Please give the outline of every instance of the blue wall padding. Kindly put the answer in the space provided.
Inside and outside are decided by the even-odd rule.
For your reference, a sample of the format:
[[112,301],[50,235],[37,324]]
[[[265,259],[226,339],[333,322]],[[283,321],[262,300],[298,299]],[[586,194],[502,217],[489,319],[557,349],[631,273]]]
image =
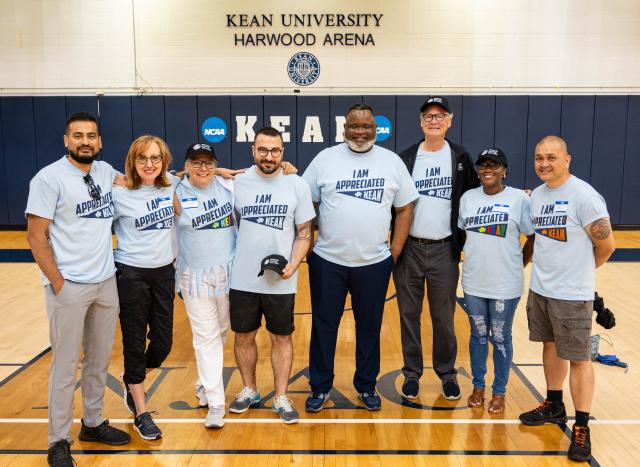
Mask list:
[[[337,131],[335,117],[340,116],[354,103],[364,103],[372,106],[376,114],[384,116],[391,122],[391,135],[379,145],[398,152],[423,138],[418,111],[426,96],[417,95],[316,96],[169,96],[0,96],[0,225],[25,225],[24,213],[30,180],[37,170],[61,157],[66,152],[63,144],[64,122],[67,116],[76,111],[86,110],[98,115],[103,144],[102,158],[123,171],[125,157],[132,140],[142,134],[154,134],[166,139],[174,158],[173,168],[182,169],[185,149],[194,142],[207,142],[201,130],[203,122],[210,117],[218,117],[226,123],[227,137],[213,144],[221,166],[237,168],[252,165],[251,141],[237,142],[236,115],[255,116],[254,131],[269,123],[272,115],[289,115],[291,140],[286,145],[285,158],[296,164],[302,172],[320,150],[334,144]],[[480,151],[492,145],[505,150],[509,160],[507,184],[521,188],[534,188],[540,184],[534,169],[534,147],[539,139],[549,134],[559,134],[567,140],[572,160],[572,172],[594,186],[606,199],[613,223],[640,225],[640,126],[640,96],[579,95],[563,96],[520,95],[516,96],[448,96],[454,117],[447,138],[465,146],[474,161]],[[302,138],[307,116],[318,116],[323,140],[303,143]]]

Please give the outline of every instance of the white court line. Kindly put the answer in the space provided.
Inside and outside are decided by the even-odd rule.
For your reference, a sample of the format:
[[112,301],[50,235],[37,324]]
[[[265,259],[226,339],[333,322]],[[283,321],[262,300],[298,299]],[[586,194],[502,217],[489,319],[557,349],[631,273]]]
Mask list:
[[[310,419],[301,418],[298,423],[303,424],[416,424],[437,425],[458,424],[481,425],[508,425],[521,424],[519,419],[426,419]],[[279,424],[283,423],[277,418],[263,419],[259,418],[224,418],[225,424]],[[0,418],[0,424],[47,424],[49,419],[25,418]],[[640,425],[640,420],[636,419],[620,420],[608,419],[591,420],[588,425]],[[165,424],[203,424],[204,419],[196,419],[186,418],[184,419],[154,419],[155,422]],[[110,423],[123,424],[132,424],[134,419],[110,419]],[[74,423],[79,424],[81,419],[74,419]]]

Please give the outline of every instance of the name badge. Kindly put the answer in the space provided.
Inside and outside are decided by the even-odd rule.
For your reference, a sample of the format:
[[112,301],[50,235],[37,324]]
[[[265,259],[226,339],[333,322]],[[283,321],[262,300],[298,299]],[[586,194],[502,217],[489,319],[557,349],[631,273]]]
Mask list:
[[158,198],[158,207],[160,208],[164,208],[172,206],[172,201],[170,197],[162,197]]
[[181,198],[181,202],[183,210],[184,209],[197,208],[198,206],[198,201],[197,197],[189,197],[187,198]]
[[510,208],[510,205],[506,204],[494,204],[493,211],[494,212],[508,213]]
[[555,201],[554,212],[555,213],[566,213],[568,209],[568,206],[569,202],[567,201]]

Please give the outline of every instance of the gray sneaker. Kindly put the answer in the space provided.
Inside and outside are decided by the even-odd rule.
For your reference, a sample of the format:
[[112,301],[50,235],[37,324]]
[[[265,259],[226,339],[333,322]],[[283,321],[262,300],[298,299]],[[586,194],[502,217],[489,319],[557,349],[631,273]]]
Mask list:
[[237,413],[242,413],[246,412],[249,408],[254,407],[260,407],[260,396],[259,391],[255,391],[250,388],[245,386],[239,394],[237,394],[236,398],[230,405],[230,412]]
[[199,401],[198,402],[198,407],[202,408],[207,407],[208,407],[208,402],[207,400],[205,388],[200,383],[196,383],[195,389],[196,395]]
[[293,424],[299,422],[299,415],[295,408],[293,407],[292,402],[286,395],[287,394],[276,397],[273,403],[272,408],[273,411],[279,414],[280,419],[286,424]]
[[225,408],[223,404],[219,406],[210,406],[204,424],[206,428],[220,428],[224,426],[224,422]]

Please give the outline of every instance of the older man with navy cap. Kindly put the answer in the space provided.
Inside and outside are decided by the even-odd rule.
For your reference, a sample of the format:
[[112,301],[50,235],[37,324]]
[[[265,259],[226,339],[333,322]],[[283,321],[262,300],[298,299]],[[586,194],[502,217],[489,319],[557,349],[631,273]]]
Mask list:
[[455,366],[457,346],[454,328],[455,294],[459,274],[458,267],[463,241],[457,223],[460,198],[464,192],[479,185],[478,178],[466,149],[447,140],[445,136],[452,123],[453,116],[446,97],[430,95],[420,108],[420,122],[425,138],[401,152],[400,157],[406,165],[420,195],[414,210],[414,215],[408,239],[394,271],[394,279],[398,297],[404,365],[402,371],[405,379],[402,388],[402,395],[409,399],[417,398],[419,391],[419,380],[423,372],[423,364],[420,322],[423,304],[425,279],[427,284],[427,294],[433,329],[433,368],[442,382],[443,396],[448,399],[460,399],[460,393]]

